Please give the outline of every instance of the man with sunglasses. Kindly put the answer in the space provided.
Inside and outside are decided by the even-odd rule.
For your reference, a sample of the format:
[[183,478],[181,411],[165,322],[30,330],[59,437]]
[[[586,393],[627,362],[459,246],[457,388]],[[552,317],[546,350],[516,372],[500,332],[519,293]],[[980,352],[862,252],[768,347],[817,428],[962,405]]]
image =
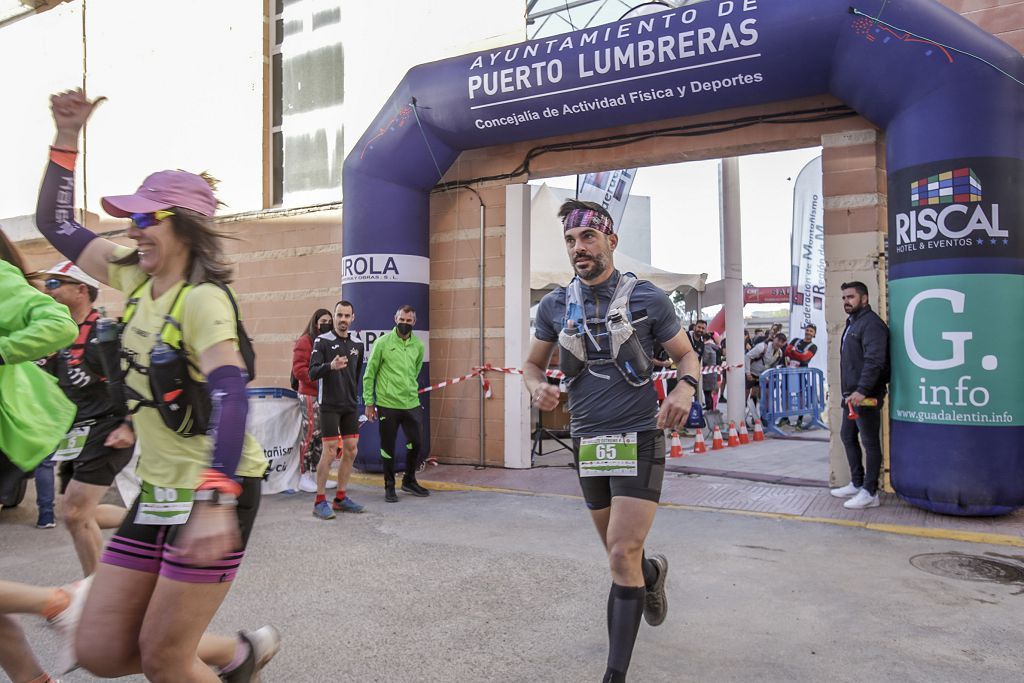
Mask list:
[[58,379],[58,383],[77,408],[76,420],[52,457],[58,464],[64,498],[62,509],[62,520],[70,533],[84,574],[88,576],[94,572],[102,549],[101,529],[118,527],[124,516],[124,508],[98,504],[120,470],[131,460],[135,436],[122,399],[115,397],[105,376],[96,327],[100,314],[94,307],[100,283],[69,261],[64,261],[46,271],[45,290],[57,301],[67,306],[80,331],[73,345],[58,352],[48,360],[47,367]]

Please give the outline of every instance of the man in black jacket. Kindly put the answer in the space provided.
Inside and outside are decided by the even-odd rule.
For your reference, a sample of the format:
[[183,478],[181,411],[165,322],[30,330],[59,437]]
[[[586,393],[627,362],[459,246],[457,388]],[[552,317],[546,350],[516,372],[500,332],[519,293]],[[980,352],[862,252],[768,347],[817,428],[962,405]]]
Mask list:
[[[880,432],[882,407],[890,372],[889,355],[889,329],[868,303],[868,290],[864,283],[855,281],[842,284],[842,297],[844,309],[848,316],[841,343],[841,383],[843,418],[841,438],[845,448],[851,473],[851,482],[846,486],[831,490],[832,496],[849,499],[843,505],[849,509],[863,509],[879,506],[878,483],[882,460]],[[864,448],[864,464],[862,464],[861,443]]]
[[[361,513],[365,508],[347,496],[346,489],[357,452],[359,433],[359,383],[362,376],[365,348],[362,340],[349,329],[355,318],[353,304],[344,300],[336,303],[333,329],[318,336],[314,342],[310,358],[309,375],[312,380],[317,381],[323,443],[322,456],[317,468],[317,493],[312,514],[320,519],[334,519],[334,511]],[[331,465],[340,450],[341,454],[335,500],[329,504],[326,499],[326,485]]]

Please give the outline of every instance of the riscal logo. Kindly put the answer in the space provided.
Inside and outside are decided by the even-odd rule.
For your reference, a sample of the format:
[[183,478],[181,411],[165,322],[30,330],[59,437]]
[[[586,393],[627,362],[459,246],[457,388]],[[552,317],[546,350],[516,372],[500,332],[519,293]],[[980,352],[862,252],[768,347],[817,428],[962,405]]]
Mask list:
[[1020,204],[1016,201],[1017,191],[1012,187],[1013,169],[1021,163],[1016,160],[974,158],[955,163],[946,162],[917,166],[889,174],[890,253],[894,263],[931,258],[940,258],[1010,256],[1020,247],[1020,237],[1015,235],[1020,217]]

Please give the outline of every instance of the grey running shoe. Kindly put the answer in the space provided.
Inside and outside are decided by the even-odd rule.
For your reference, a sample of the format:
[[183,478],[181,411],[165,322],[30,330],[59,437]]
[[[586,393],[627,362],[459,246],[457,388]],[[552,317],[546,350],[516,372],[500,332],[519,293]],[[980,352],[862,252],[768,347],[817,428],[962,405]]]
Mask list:
[[277,653],[280,647],[280,635],[277,629],[270,625],[266,625],[254,631],[240,631],[238,636],[250,645],[250,654],[239,667],[228,673],[221,674],[221,679],[226,683],[259,683],[261,671]]
[[650,626],[657,626],[663,623],[667,615],[668,607],[667,595],[665,588],[668,570],[668,560],[663,554],[653,554],[648,559],[658,568],[658,576],[653,586],[645,592],[644,617]]
[[354,513],[360,513],[364,512],[364,506],[353,501],[350,497],[346,496],[344,499],[340,500],[335,499],[332,504],[332,509],[336,511]]

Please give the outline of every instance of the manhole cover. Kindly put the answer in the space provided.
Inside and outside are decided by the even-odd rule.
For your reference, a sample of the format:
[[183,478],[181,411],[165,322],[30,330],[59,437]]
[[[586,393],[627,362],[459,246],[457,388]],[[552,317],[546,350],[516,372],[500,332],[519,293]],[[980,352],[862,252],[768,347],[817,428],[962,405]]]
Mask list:
[[978,556],[955,553],[933,553],[917,555],[911,558],[910,562],[914,567],[931,574],[943,577],[965,580],[1006,584],[1024,583],[1024,566]]

